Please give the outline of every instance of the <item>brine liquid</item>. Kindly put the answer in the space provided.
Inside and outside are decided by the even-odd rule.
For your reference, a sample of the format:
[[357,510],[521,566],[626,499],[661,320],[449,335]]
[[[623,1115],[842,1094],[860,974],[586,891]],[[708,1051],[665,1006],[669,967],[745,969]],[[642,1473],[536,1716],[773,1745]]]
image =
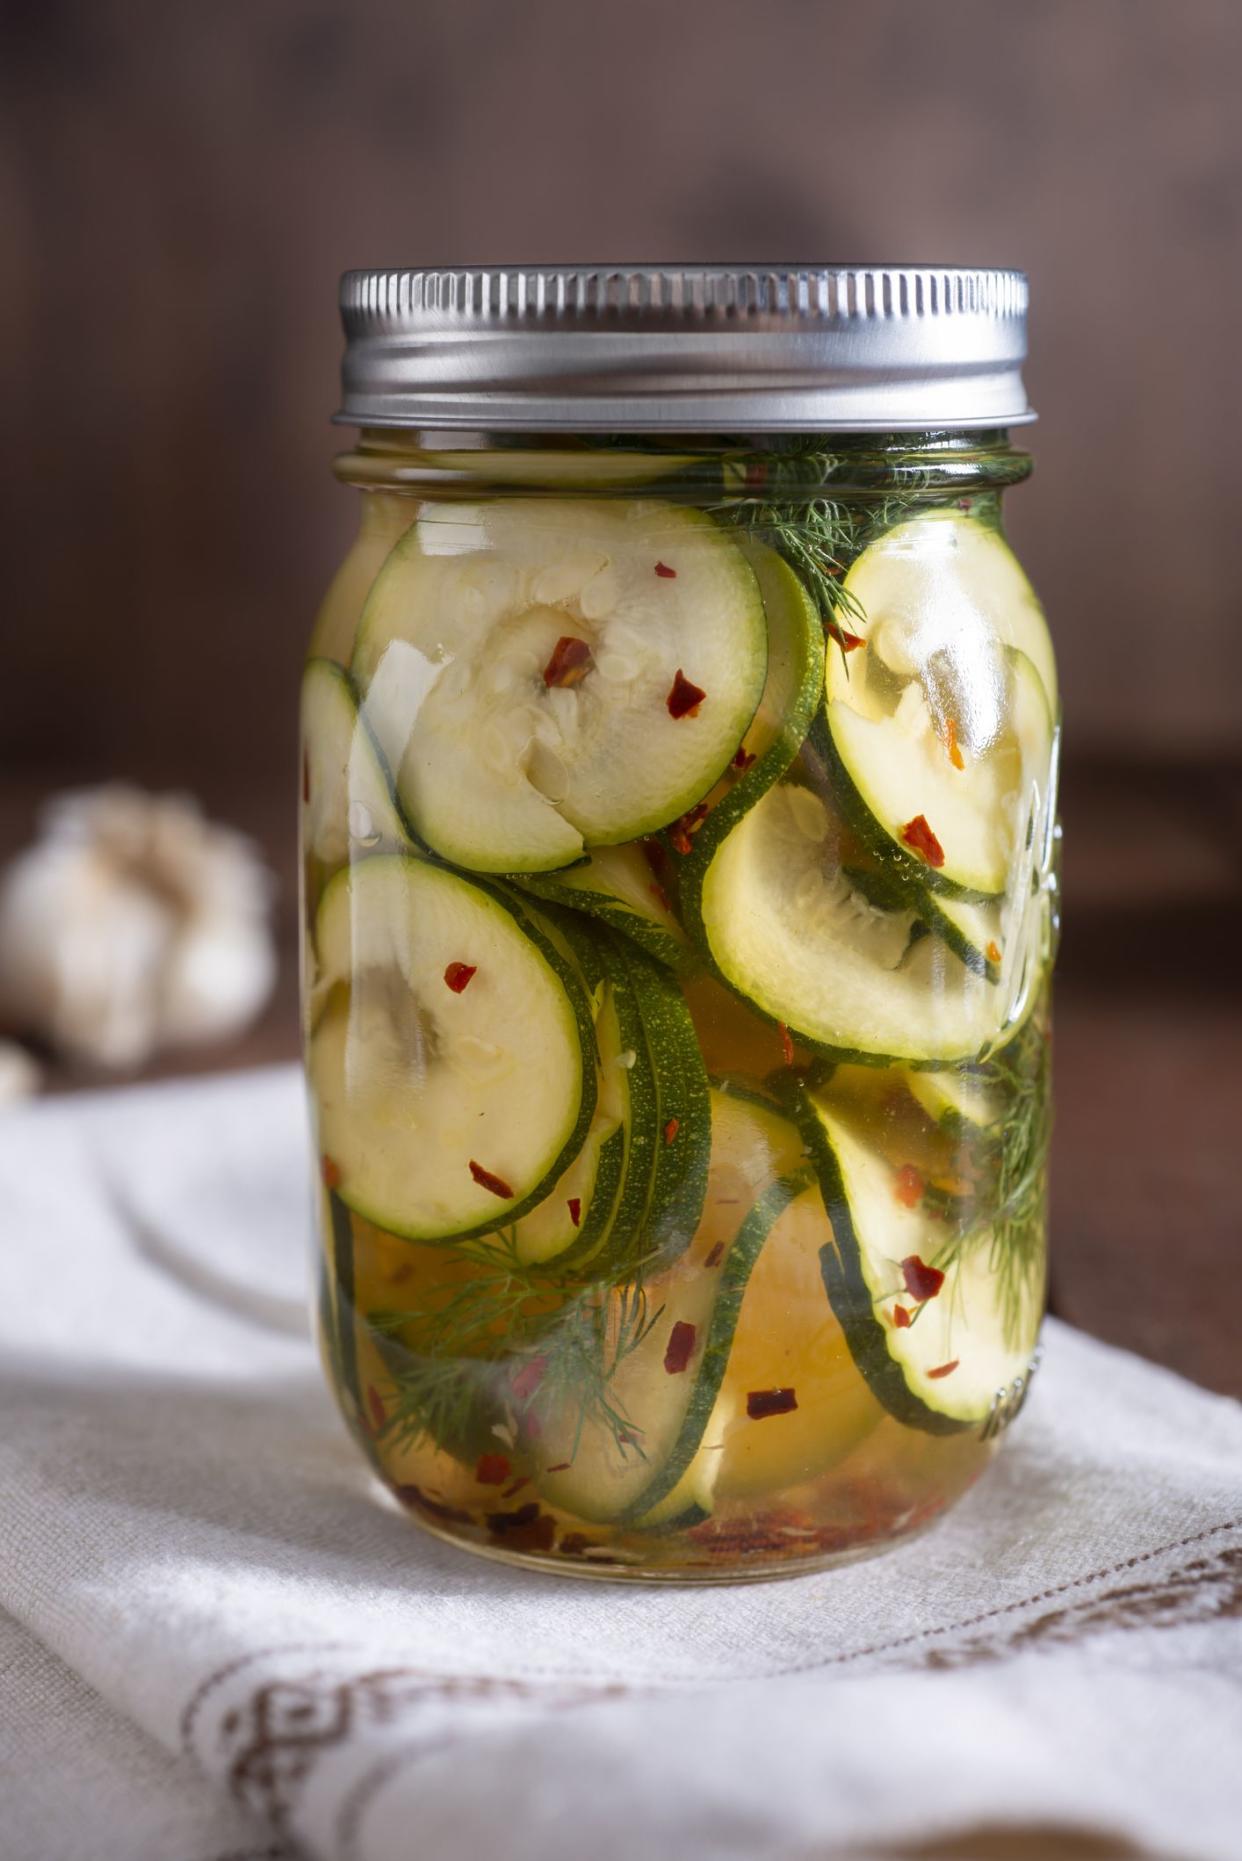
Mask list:
[[[1023,1009],[985,1060],[955,1075],[988,1100],[982,1122],[924,1094],[909,1067],[826,1061],[703,972],[678,979],[711,1086],[709,1119],[684,1132],[665,1124],[664,1141],[700,1144],[709,1158],[701,1219],[693,1235],[637,1237],[630,1271],[582,1266],[558,1284],[554,1258],[545,1272],[517,1266],[505,1240],[413,1242],[373,1224],[339,1197],[334,1158],[320,1155],[319,1310],[322,1356],[340,1408],[378,1478],[397,1502],[433,1532],[488,1554],[611,1578],[726,1580],[812,1568],[881,1548],[925,1528],[977,1479],[1023,1400],[1045,1287],[1043,1171],[1047,1124],[1049,919],[1032,948]],[[839,1244],[804,1133],[788,1108],[810,1088],[882,1163],[894,1211],[918,1210],[930,1239],[912,1264],[894,1262],[874,1298],[875,1333],[944,1325],[945,1359],[930,1372],[952,1390],[952,1314],[937,1306],[936,1263],[981,1250],[1004,1292],[989,1323],[1004,1325],[1015,1369],[968,1424],[913,1400],[900,1420],[861,1366],[857,1333],[844,1330],[825,1288],[824,1258]],[[318,651],[344,664],[365,588],[410,515],[404,498],[375,499],[366,531],[321,619]],[[722,1326],[710,1300],[692,1323],[696,1283],[720,1269],[758,1197],[787,1184],[752,1258],[732,1321]],[[319,1001],[312,928],[328,874],[312,857],[305,866],[306,998],[311,1023]],[[348,859],[362,862],[376,849],[352,822]],[[714,1324],[715,1370],[706,1378],[700,1359],[706,1324]],[[676,1477],[660,1485],[661,1463],[675,1451]],[[394,1050],[405,1036],[393,1015]]]

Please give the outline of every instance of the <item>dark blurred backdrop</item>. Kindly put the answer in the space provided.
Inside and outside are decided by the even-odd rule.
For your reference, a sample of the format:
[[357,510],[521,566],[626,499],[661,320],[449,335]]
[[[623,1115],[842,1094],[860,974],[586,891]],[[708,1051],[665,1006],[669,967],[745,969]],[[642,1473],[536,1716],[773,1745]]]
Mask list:
[[[1238,1111],[1235,959],[1242,687],[1239,333],[1242,272],[1242,9],[1237,0],[748,0],[441,0],[3,0],[0,185],[5,443],[0,459],[5,646],[0,709],[10,839],[44,788],[114,773],[187,786],[261,837],[287,874],[297,663],[317,599],[351,529],[353,497],[330,479],[338,351],[336,276],[345,265],[575,259],[836,258],[1019,264],[1032,274],[1036,479],[1011,497],[1011,527],[1049,608],[1062,658],[1067,709],[1070,931],[1064,964],[1059,1222],[1080,1241],[1070,1311],[1085,1285],[1098,1327],[1132,1335],[1111,1313],[1119,1277],[1139,1278],[1150,1309],[1139,1342],[1222,1382],[1238,1374],[1234,1348],[1189,1337],[1202,1314],[1166,1294],[1163,1251],[1173,1242],[1209,1282],[1232,1238],[1226,1160]],[[293,1041],[287,993],[270,1028],[273,1052]]]

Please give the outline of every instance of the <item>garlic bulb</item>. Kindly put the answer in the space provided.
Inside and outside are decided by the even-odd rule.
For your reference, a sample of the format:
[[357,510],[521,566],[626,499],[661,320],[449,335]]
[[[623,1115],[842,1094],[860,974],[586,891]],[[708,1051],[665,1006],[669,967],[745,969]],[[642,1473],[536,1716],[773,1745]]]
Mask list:
[[37,1061],[21,1047],[6,1040],[0,1040],[0,1108],[16,1104],[38,1092],[41,1074]]
[[271,879],[247,840],[207,821],[189,797],[153,795],[117,784],[57,797],[45,812],[38,841],[14,861],[0,880],[0,1010],[9,1022],[75,1058],[110,1068],[136,1065],[161,1047],[226,1037],[244,1027],[266,1000],[275,976],[275,955],[268,923]]

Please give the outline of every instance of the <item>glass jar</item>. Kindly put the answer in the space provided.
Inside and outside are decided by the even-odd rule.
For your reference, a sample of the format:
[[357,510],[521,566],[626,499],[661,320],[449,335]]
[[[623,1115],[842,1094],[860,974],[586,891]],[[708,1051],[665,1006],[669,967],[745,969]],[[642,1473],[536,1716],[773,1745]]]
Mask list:
[[337,470],[363,491],[362,527],[319,616],[303,690],[304,1027],[320,1174],[319,1315],[324,1364],[348,1425],[387,1490],[430,1531],[483,1554],[594,1576],[717,1581],[811,1569],[900,1541],[941,1515],[980,1475],[1027,1393],[1044,1299],[1050,975],[1056,932],[1056,675],[1045,619],[1001,528],[1000,493],[1029,469],[1005,430],[1029,417],[1019,378],[1026,290],[1015,273],[740,273],[356,274],[346,281],[346,409],[363,434]]

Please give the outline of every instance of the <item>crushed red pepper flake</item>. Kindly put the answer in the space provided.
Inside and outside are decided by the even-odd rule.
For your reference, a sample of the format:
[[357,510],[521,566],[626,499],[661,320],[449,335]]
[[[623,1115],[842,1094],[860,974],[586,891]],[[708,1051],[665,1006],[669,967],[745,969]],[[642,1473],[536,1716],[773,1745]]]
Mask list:
[[502,1491],[501,1497],[507,1499],[512,1497],[530,1482],[528,1476],[520,1476]]
[[657,576],[666,579],[675,579],[677,575],[677,571],[662,561],[658,561],[655,565],[654,571]]
[[662,885],[657,881],[653,881],[648,888],[650,894],[661,907],[665,911],[671,914],[672,908],[668,895]]
[[453,993],[460,994],[466,989],[477,972],[477,966],[454,960],[444,970],[444,982]]
[[694,1352],[697,1336],[697,1325],[687,1321],[678,1321],[672,1326],[664,1358],[664,1371],[669,1374],[680,1374],[686,1370]]
[[944,741],[947,755],[951,765],[959,770],[965,769],[964,759],[958,741],[958,727],[955,719],[951,717],[946,720]]
[[995,964],[1001,961],[1002,953],[999,944],[994,940],[990,940],[986,946],[985,953],[988,960]]
[[750,1391],[747,1396],[747,1414],[750,1419],[763,1419],[795,1411],[798,1405],[795,1390],[786,1386],[766,1390]]
[[793,1039],[786,1024],[781,1021],[778,1025],[784,1062],[787,1067],[793,1067],[795,1056],[795,1051]]
[[900,835],[902,842],[924,859],[926,863],[935,869],[943,867],[945,860],[944,849],[923,814],[919,814],[901,828]]
[[549,688],[570,688],[582,682],[594,665],[589,643],[575,636],[562,636],[557,642],[543,672],[544,685]]
[[686,678],[682,669],[678,668],[672,685],[666,697],[666,707],[673,720],[679,720],[687,716],[695,717],[707,695],[705,691]]
[[856,634],[844,628],[837,623],[831,623],[828,629],[829,634],[845,653],[864,647],[866,643],[865,637]]
[[373,1385],[368,1385],[366,1393],[368,1410],[374,1431],[379,1434],[387,1424],[387,1412],[382,1399]]
[[512,1187],[501,1177],[486,1169],[472,1158],[469,1162],[469,1168],[474,1181],[494,1195],[502,1199],[512,1199],[514,1194]]
[[938,1295],[944,1283],[945,1272],[924,1262],[918,1255],[910,1255],[900,1262],[905,1288],[912,1298],[922,1303]]
[[724,1254],[726,1244],[722,1241],[717,1241],[704,1260],[704,1267],[713,1268],[719,1264]]
[[539,1356],[529,1360],[513,1377],[511,1386],[514,1396],[522,1402],[532,1396],[539,1387],[547,1367],[547,1357]]
[[897,1200],[908,1208],[915,1208],[924,1196],[925,1184],[921,1173],[914,1164],[907,1163],[900,1166],[896,1173],[894,1190]]
[[680,1120],[674,1116],[668,1120],[664,1127],[663,1134],[665,1146],[671,1145],[677,1137],[680,1127]]
[[581,1214],[581,1199],[577,1197],[568,1198],[567,1205],[572,1224],[576,1228],[580,1226]]
[[955,1359],[936,1367],[929,1369],[926,1373],[929,1379],[940,1379],[950,1374],[959,1367],[960,1360]]
[[502,1454],[485,1452],[478,1457],[475,1469],[475,1479],[478,1484],[501,1486],[509,1479],[512,1471],[508,1458]]
[[550,1474],[568,1470],[572,1467],[572,1462],[565,1462],[557,1463],[546,1468],[545,1472]]
[[663,878],[668,868],[667,856],[664,849],[658,841],[651,839],[645,839],[640,843],[643,856],[656,880]]
[[342,1177],[340,1166],[328,1155],[324,1154],[321,1159],[321,1174],[324,1185],[330,1191],[335,1190],[340,1184]]
[[676,851],[683,856],[691,852],[691,836],[699,830],[709,811],[708,804],[701,801],[674,822],[670,830],[670,841]]
[[910,1312],[903,1306],[899,1304],[893,1307],[892,1317],[894,1328],[908,1328],[912,1322]]
[[744,746],[740,746],[733,759],[731,766],[740,772],[744,771],[750,767],[756,759],[756,753],[747,751]]

